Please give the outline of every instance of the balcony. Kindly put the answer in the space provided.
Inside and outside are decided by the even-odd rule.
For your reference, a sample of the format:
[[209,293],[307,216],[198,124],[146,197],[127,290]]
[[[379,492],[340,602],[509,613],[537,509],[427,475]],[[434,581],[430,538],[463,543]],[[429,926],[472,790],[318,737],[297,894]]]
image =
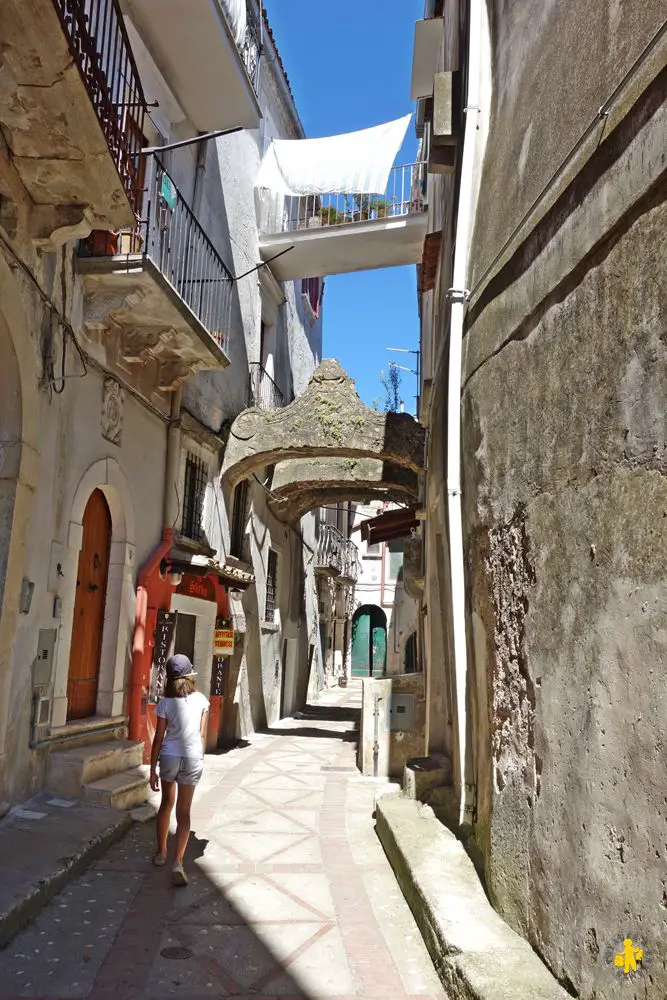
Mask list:
[[172,179],[156,156],[146,157],[144,212],[134,228],[116,232],[96,231],[80,244],[77,268],[84,285],[83,329],[91,354],[106,367],[132,376],[140,373],[149,394],[169,392],[195,371],[228,366],[224,345],[229,327],[233,278]]
[[356,544],[352,541],[348,539],[343,541],[342,560],[343,565],[340,577],[340,582],[352,585],[356,584],[358,577],[359,567],[358,550]]
[[146,44],[172,92],[196,129],[203,132],[228,128],[238,125],[248,129],[258,129],[261,115],[256,91],[261,50],[261,27],[258,11],[254,0],[150,0],[127,0],[127,9],[130,17]]
[[289,249],[270,266],[279,281],[420,263],[427,224],[424,195],[426,174],[424,162],[393,166],[385,193],[378,195],[333,194],[310,196],[281,196],[262,190],[260,222],[260,254],[265,261]]
[[249,370],[248,407],[254,407],[263,410],[274,410],[282,408],[285,404],[283,394],[274,381],[262,365],[258,363],[250,363]]
[[47,251],[89,232],[91,228],[130,225],[133,219],[132,202],[137,184],[137,153],[145,109],[145,101],[117,0],[4,0],[0,7],[1,66],[3,99],[0,103],[0,123],[7,150],[0,155],[0,181],[3,197],[3,224],[11,233],[26,191],[30,197],[27,231],[38,246]]
[[315,573],[337,579],[341,584],[355,584],[358,576],[358,558],[356,545],[351,541],[345,539],[337,528],[330,524],[322,524],[320,528],[317,551],[315,561]]
[[333,525],[324,523],[320,526],[317,550],[315,561],[315,572],[322,576],[339,577],[343,569],[342,546],[344,540],[342,535]]

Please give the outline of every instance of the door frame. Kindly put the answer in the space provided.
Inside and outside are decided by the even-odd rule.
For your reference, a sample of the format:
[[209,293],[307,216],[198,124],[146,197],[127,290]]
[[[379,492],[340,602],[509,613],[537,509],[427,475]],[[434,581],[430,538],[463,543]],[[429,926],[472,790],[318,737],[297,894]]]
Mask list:
[[195,631],[195,667],[198,673],[197,682],[197,688],[208,698],[210,693],[215,629],[218,614],[217,607],[217,602],[174,593],[171,599],[170,610],[195,616],[196,620]]
[[[86,634],[89,641],[89,648],[79,647],[76,642],[71,642],[68,669],[68,723],[83,722],[97,715],[97,694],[99,687],[102,653],[102,633],[106,608],[112,529],[111,513],[104,493],[97,488],[90,494],[83,516],[83,529],[84,545],[87,531],[89,547],[95,530],[99,528],[99,541],[104,543],[104,561],[104,579],[97,588],[100,592],[95,599],[102,602],[91,615],[92,620],[101,612],[100,629],[94,634],[85,630],[82,620],[76,614],[79,600],[85,602],[83,582],[90,568],[81,562],[81,556],[84,550],[82,546],[77,569],[77,587],[75,596],[73,633],[77,632],[76,625],[80,626],[81,630],[78,634],[81,639]],[[94,676],[95,684],[94,697],[90,698],[92,711],[74,716],[70,714],[70,689],[75,681],[84,679],[72,677],[73,667],[78,674],[81,667],[81,660],[87,659],[90,654],[90,668],[95,667]],[[91,506],[94,496],[100,505],[99,513],[104,519],[104,525],[96,525],[93,518],[96,513]],[[80,705],[74,692],[73,700],[80,712]],[[77,650],[76,662],[72,662],[73,648]],[[87,680],[92,684],[93,676],[92,672]],[[82,604],[80,614],[84,613]],[[92,553],[88,548],[88,557]]]
[[67,691],[79,553],[83,542],[83,517],[88,500],[95,489],[100,489],[108,504],[111,515],[111,542],[101,649],[96,718],[125,718],[126,680],[128,676],[135,603],[134,582],[135,558],[135,535],[133,507],[129,485],[116,459],[108,458],[95,462],[83,475],[75,491],[71,508],[71,518],[67,526],[66,547],[54,543],[50,571],[50,589],[60,593],[62,601],[61,626],[55,665],[51,730],[86,726],[85,720],[67,723]]

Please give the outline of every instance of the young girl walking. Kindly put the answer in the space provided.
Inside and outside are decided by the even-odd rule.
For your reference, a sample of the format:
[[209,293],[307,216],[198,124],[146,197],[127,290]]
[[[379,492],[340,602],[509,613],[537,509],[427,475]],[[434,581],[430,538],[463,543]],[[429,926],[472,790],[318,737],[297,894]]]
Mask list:
[[[156,820],[157,849],[152,861],[157,867],[166,865],[167,843],[171,815],[175,800],[177,827],[175,841],[175,858],[172,870],[173,884],[180,886],[187,885],[188,880],[182,863],[190,832],[190,811],[195,789],[202,775],[204,760],[205,737],[209,702],[195,687],[196,674],[189,658],[181,653],[167,659],[165,695],[158,703],[156,710],[157,722],[151,756],[150,787],[157,792],[162,785],[162,797]],[[176,798],[176,784],[179,792]],[[159,761],[159,780],[157,769]]]

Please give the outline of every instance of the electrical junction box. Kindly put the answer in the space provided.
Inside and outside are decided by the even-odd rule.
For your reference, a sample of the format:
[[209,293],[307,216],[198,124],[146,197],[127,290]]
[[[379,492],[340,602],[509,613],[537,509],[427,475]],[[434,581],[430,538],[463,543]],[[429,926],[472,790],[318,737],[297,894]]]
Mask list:
[[39,631],[39,637],[37,655],[33,663],[32,671],[33,675],[33,687],[47,687],[51,682],[54,655],[57,633],[57,629],[43,629]]
[[408,694],[391,694],[389,704],[390,731],[408,731],[414,729],[415,711],[415,696]]

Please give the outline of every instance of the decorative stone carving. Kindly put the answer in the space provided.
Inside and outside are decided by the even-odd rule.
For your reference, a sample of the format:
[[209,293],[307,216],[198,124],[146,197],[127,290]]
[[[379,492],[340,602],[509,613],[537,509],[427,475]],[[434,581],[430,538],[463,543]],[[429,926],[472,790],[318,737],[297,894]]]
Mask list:
[[120,446],[121,442],[125,393],[120,384],[111,377],[104,380],[101,424],[102,436],[113,444]]
[[31,207],[29,222],[29,233],[36,245],[44,252],[52,252],[68,242],[87,236],[93,227],[93,217],[92,210],[86,206],[74,205],[35,205]]

